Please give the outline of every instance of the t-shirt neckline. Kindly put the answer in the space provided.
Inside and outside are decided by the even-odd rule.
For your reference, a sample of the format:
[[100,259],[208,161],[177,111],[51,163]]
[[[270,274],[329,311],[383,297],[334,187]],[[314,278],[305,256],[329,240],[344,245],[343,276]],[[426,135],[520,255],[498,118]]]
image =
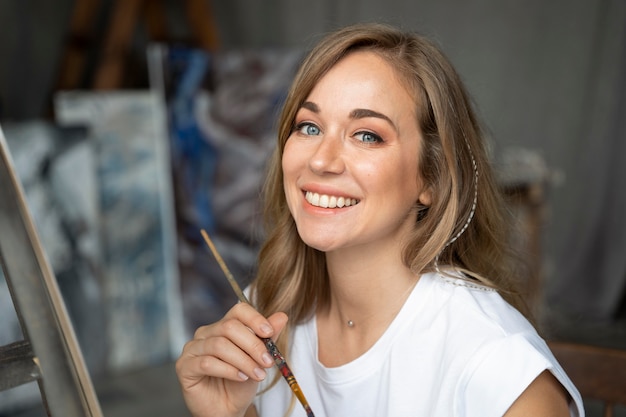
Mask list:
[[315,314],[305,325],[305,331],[307,338],[307,345],[311,347],[314,360],[314,367],[318,378],[329,384],[341,384],[360,379],[365,377],[381,367],[384,361],[388,360],[388,351],[393,346],[393,342],[397,335],[401,333],[402,329],[409,325],[424,307],[428,298],[427,295],[433,279],[433,273],[426,273],[421,276],[404,303],[399,312],[379,339],[364,353],[350,362],[336,367],[327,367],[319,361],[318,352],[318,341],[317,324]]

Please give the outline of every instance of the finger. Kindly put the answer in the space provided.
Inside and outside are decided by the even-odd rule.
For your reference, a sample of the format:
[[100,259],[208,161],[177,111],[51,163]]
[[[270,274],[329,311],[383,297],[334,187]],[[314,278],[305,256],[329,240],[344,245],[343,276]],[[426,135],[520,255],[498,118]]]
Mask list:
[[205,334],[206,338],[197,338],[187,343],[183,350],[184,354],[196,356],[213,356],[223,360],[243,371],[249,376],[257,380],[264,379],[263,372],[258,372],[258,368],[267,368],[272,366],[274,362],[269,354],[263,341],[253,334],[248,327],[235,318],[223,320],[209,327]]
[[252,379],[260,381],[266,377],[266,373],[263,368],[271,367],[274,363],[272,358],[267,351],[263,342],[257,337],[248,332],[249,336],[253,339],[252,346],[247,349],[233,344],[232,340],[225,338],[213,338],[205,340],[205,344],[209,346],[207,349],[215,352],[213,356],[235,367],[243,372]]
[[[261,381],[266,377],[266,373],[263,369],[272,359],[264,349],[266,356],[264,364],[261,366],[247,353],[225,337],[212,337],[207,339],[198,339],[188,343],[177,364],[183,376],[191,380],[198,380],[205,376],[223,378],[242,381],[251,378],[257,381]],[[253,338],[260,341],[257,337],[246,331]]]
[[206,325],[198,327],[194,333],[192,340],[203,339],[210,336],[211,328],[214,327],[214,323],[210,325]]
[[227,315],[232,314],[232,317],[236,318],[242,322],[258,336],[264,338],[271,337],[275,331],[270,321],[257,311],[254,307],[249,304],[241,302],[232,308]]
[[285,327],[288,321],[288,317],[285,313],[281,312],[277,312],[268,317],[268,320],[274,331],[272,335],[272,339],[276,340]]
[[274,334],[274,329],[269,321],[249,304],[241,302],[230,309],[226,314],[222,320],[211,325],[199,327],[194,334],[194,338],[203,338],[210,337],[214,330],[214,326],[225,320],[231,319],[235,319],[241,322],[250,330],[259,337],[270,337]]
[[176,363],[176,370],[184,389],[190,389],[206,377],[213,377],[226,379],[234,381],[245,381],[249,379],[248,375],[236,367],[214,357],[210,356],[196,357],[198,356],[185,356],[180,358]]

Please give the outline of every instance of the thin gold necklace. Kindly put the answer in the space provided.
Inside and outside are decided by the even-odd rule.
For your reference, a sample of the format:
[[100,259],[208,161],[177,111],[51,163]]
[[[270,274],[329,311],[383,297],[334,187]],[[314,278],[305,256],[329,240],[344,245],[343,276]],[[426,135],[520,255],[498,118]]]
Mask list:
[[[416,285],[419,280],[419,278],[417,278],[407,289],[402,295],[401,298],[402,301],[393,316],[394,317],[397,315],[404,305],[404,304],[408,298],[408,294],[414,289]],[[346,321],[347,327],[352,328],[356,327],[356,324],[354,320],[349,319],[347,320]],[[378,313],[376,312],[375,312],[361,320],[361,323],[365,321],[376,314]]]

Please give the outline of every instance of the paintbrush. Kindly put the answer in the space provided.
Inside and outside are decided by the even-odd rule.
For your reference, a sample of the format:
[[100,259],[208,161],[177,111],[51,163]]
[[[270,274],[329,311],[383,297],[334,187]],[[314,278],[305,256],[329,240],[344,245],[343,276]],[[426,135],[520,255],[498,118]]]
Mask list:
[[[265,345],[267,350],[274,360],[277,367],[293,392],[305,410],[307,417],[314,417],[314,414],[293,374],[275,343],[269,338],[261,338]],[[201,233],[205,241],[222,270],[235,293],[240,301],[249,304],[250,303],[233,276],[205,230],[201,229]]]

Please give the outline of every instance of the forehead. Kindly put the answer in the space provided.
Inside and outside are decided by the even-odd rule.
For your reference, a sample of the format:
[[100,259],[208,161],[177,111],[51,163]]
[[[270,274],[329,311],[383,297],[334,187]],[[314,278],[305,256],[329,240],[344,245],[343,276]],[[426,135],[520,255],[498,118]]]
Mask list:
[[413,116],[415,112],[415,96],[406,79],[400,73],[399,69],[388,60],[377,53],[370,51],[356,51],[350,53],[341,59],[322,76],[313,87],[306,100],[315,102],[320,101],[330,102],[334,105],[345,104],[351,104],[355,107],[366,105],[370,109],[405,112],[409,111]]

